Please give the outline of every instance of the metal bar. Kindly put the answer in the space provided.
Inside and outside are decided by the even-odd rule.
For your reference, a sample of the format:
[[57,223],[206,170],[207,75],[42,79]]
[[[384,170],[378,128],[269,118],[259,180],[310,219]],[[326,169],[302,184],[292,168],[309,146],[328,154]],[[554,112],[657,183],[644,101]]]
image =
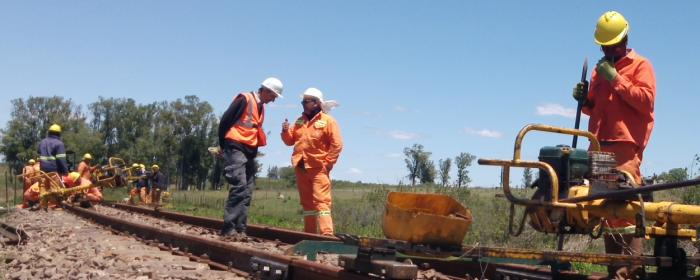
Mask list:
[[331,279],[371,279],[370,277],[347,272],[338,267],[329,266],[289,256],[271,254],[260,250],[238,247],[227,243],[179,233],[145,225],[122,220],[70,205],[63,205],[66,209],[80,216],[87,218],[116,230],[127,232],[148,240],[155,240],[199,256],[206,254],[210,260],[223,264],[227,264],[234,268],[248,271],[250,259],[254,256],[289,265],[292,279],[308,279],[312,280]]
[[[286,229],[260,225],[248,224],[245,232],[249,235],[270,240],[278,240],[285,243],[294,244],[304,240],[331,241],[339,241],[341,240],[333,236],[327,236],[295,231]],[[160,217],[197,226],[218,230],[223,227],[223,220],[217,219],[193,216],[180,213],[136,206],[119,203],[104,203],[103,205],[134,212],[145,214],[156,217]]]
[[470,247],[466,246],[461,250],[465,252],[461,257],[482,257],[505,258],[529,260],[549,261],[570,262],[582,262],[594,264],[609,265],[636,265],[659,266],[664,267],[672,265],[672,259],[668,257],[635,256],[612,254],[599,254],[557,251],[539,251],[522,249],[510,248],[480,247]]
[[622,198],[629,197],[637,194],[641,194],[671,189],[686,187],[696,185],[700,185],[700,179],[693,179],[679,182],[656,184],[641,187],[632,189],[628,189],[617,191],[590,195],[582,197],[577,197],[564,199],[560,202],[572,203],[576,203],[580,202],[598,200],[596,199]]
[[29,238],[28,234],[23,230],[10,225],[4,223],[0,223],[0,235],[4,236],[9,240],[4,243],[8,244],[15,245],[26,243]]

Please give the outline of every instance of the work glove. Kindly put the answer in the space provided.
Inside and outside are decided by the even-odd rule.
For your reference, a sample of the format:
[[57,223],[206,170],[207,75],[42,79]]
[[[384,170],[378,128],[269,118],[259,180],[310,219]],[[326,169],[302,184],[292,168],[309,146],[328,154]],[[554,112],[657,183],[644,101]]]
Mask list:
[[588,83],[587,81],[585,82],[581,82],[577,84],[576,85],[573,90],[573,94],[572,95],[574,99],[581,103],[585,103],[587,99],[588,87]]
[[285,119],[284,123],[282,125],[282,131],[285,132],[289,129],[290,125],[288,121],[288,119]]
[[612,63],[604,58],[602,58],[598,61],[597,66],[597,70],[599,74],[603,75],[604,76],[606,80],[611,81],[615,79],[618,74],[616,70],[616,69]]

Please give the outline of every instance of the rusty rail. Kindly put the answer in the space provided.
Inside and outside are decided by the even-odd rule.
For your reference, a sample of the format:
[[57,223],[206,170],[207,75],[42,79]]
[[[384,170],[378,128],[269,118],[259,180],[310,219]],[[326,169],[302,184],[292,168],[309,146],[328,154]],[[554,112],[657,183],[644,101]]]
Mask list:
[[17,245],[26,243],[29,238],[29,236],[23,229],[15,227],[5,223],[0,223],[0,235],[4,236],[5,240],[4,243],[10,245]]
[[[119,203],[104,203],[102,205],[143,214],[159,218],[163,218],[192,225],[211,229],[220,230],[223,226],[223,220],[189,215],[170,211],[166,211],[156,208],[150,208]],[[260,238],[270,240],[278,240],[285,243],[291,244],[295,244],[303,240],[332,241],[341,241],[337,238],[332,236],[327,236],[296,231],[281,228],[259,225],[247,224],[246,234]]]
[[[528,265],[502,264],[494,264],[480,263],[477,257],[486,257],[505,258],[517,256],[523,259],[533,259],[568,261],[578,261],[585,262],[586,257],[597,257],[597,263],[615,262],[626,257],[614,255],[601,261],[602,255],[527,250],[483,247],[476,247],[472,249],[466,246],[464,250],[472,252],[463,257],[471,258],[475,261],[427,259],[416,260],[424,267],[434,268],[441,273],[457,277],[463,277],[468,274],[481,279],[482,275],[491,279],[499,275],[511,275],[515,276],[522,275],[539,275],[537,279],[546,279],[552,275],[550,269]],[[217,230],[221,228],[224,220],[193,216],[175,212],[119,203],[104,203],[103,205],[115,208],[193,225]],[[290,244],[294,244],[304,240],[341,241],[335,237],[312,234],[273,227],[249,224],[247,228],[247,235],[270,240],[277,240]],[[586,279],[590,280],[603,279],[602,275],[594,275],[590,276],[568,271],[561,271],[556,279]],[[633,261],[635,263],[651,265],[649,260],[641,258]]]
[[128,233],[142,239],[164,244],[169,247],[176,248],[188,254],[215,262],[233,269],[243,276],[250,276],[245,271],[253,272],[251,261],[255,258],[281,265],[287,269],[285,273],[292,279],[308,279],[312,280],[333,279],[346,279],[350,280],[371,279],[370,277],[347,272],[338,267],[329,266],[301,259],[296,257],[273,254],[256,249],[237,247],[228,243],[170,231],[146,225],[126,221],[89,210],[69,205],[64,205],[65,209],[75,214],[118,231]]

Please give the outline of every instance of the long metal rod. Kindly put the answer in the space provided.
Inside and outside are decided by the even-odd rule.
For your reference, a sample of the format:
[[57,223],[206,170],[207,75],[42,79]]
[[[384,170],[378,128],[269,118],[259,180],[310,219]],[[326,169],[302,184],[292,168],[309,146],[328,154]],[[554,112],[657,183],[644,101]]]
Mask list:
[[560,202],[573,203],[597,200],[597,199],[622,198],[629,197],[638,194],[642,194],[671,189],[686,187],[696,185],[700,185],[700,177],[699,179],[695,179],[678,182],[657,184],[652,185],[644,186],[637,188],[623,190],[605,193],[594,194],[582,197],[579,197],[563,199]]
[[[193,216],[175,212],[118,203],[111,203],[109,202],[102,205],[115,208],[144,214],[159,218],[163,218],[192,225],[218,230],[223,227],[223,220],[210,218]],[[341,241],[337,237],[294,231],[281,228],[252,224],[248,224],[246,228],[246,234],[264,239],[273,240],[277,239],[282,242],[290,244],[294,244],[304,240],[331,241]]]

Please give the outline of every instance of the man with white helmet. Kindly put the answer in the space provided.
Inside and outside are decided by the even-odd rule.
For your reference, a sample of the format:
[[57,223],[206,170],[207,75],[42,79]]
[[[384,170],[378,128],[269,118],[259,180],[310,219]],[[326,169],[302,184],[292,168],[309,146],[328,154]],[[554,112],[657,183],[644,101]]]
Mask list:
[[[641,56],[631,49],[627,48],[629,24],[621,13],[610,11],[603,14],[597,22],[594,38],[604,54],[593,71],[589,90],[587,90],[588,84],[582,83],[577,84],[573,92],[574,98],[583,104],[582,112],[590,116],[588,130],[594,134],[600,142],[602,151],[616,153],[617,169],[631,173],[637,184],[641,184],[641,175],[640,168],[644,150],[650,138],[654,125],[654,108],[656,89],[656,82],[653,67],[649,60]],[[643,251],[642,238],[634,238],[634,221],[623,219],[609,219],[604,222],[606,253],[641,255]],[[629,267],[610,266],[607,271],[617,279],[626,279],[642,270],[638,267]]]
[[329,174],[338,159],[343,147],[342,139],[337,121],[327,113],[339,103],[332,100],[324,100],[322,92],[315,88],[308,88],[302,96],[302,105],[304,110],[302,114],[291,127],[286,119],[282,126],[281,138],[287,146],[294,146],[292,157],[292,165],[295,169],[296,180],[304,215],[304,232],[317,233],[327,235],[333,235],[334,231],[331,215],[331,182]]
[[264,105],[282,96],[283,84],[279,79],[271,77],[264,80],[257,91],[241,93],[237,95],[221,118],[219,125],[219,144],[224,161],[224,176],[231,185],[224,213],[224,224],[221,230],[221,236],[236,235],[244,238],[247,221],[248,211],[251,200],[257,166],[255,160],[259,147],[266,145],[266,135],[263,128],[264,116]]

